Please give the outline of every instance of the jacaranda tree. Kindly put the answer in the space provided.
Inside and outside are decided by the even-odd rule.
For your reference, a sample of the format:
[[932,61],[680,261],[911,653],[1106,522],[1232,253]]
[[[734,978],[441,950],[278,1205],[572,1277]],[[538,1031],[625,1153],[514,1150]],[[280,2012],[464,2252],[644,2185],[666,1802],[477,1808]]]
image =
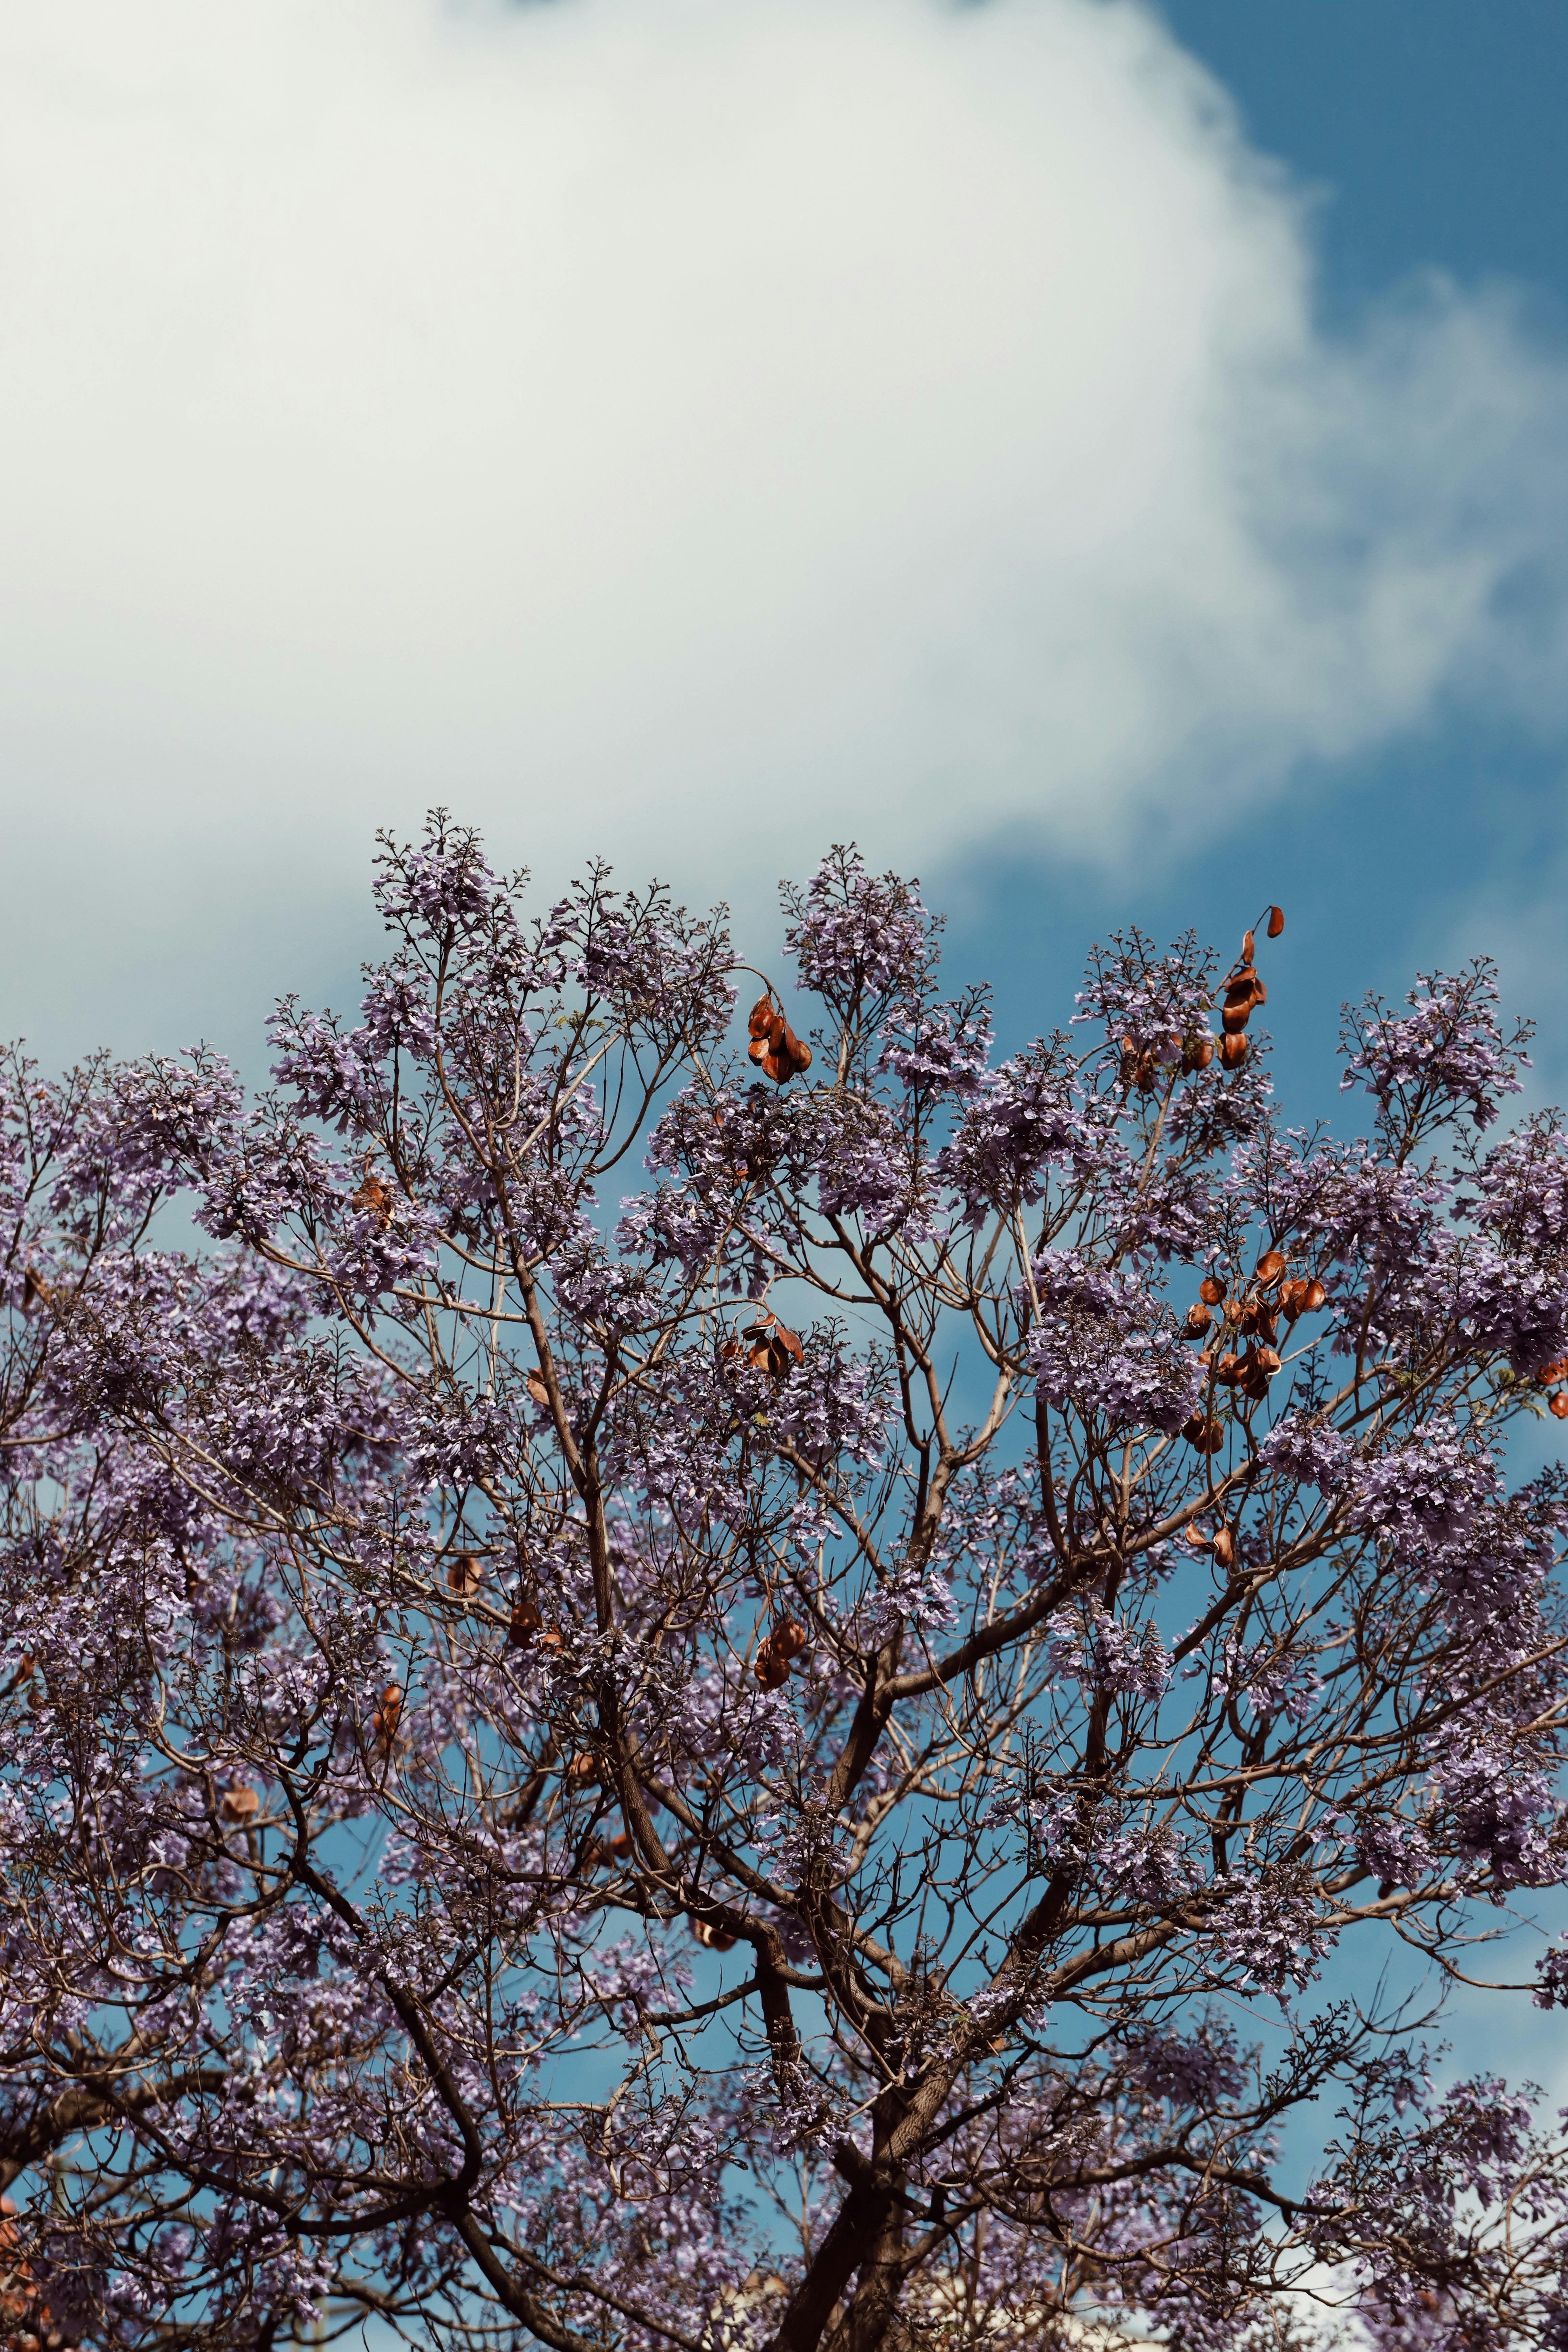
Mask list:
[[284,1001],[273,1024],[277,1091],[253,1102],[210,1052],[44,1077],[18,1052],[4,1077],[0,1841],[0,2325],[6,2346],[261,2347],[333,2335],[574,2352],[1047,2346],[1103,2328],[1205,2348],[1301,2340],[1318,2293],[1384,2347],[1568,2345],[1568,2158],[1523,2090],[1429,2070],[1404,1991],[1478,1971],[1477,1936],[1568,1873],[1555,1782],[1565,1703],[1562,1475],[1505,1475],[1507,1433],[1568,1409],[1568,1137],[1552,1116],[1499,1125],[1525,1034],[1503,1035],[1486,966],[1359,1011],[1345,1031],[1353,1140],[1281,1123],[1249,1023],[1265,994],[1252,934],[1236,967],[1130,934],[1096,951],[1068,1027],[998,1060],[984,993],[941,995],[937,929],[911,887],[838,850],[785,903],[792,971],[750,974],[725,928],[592,877],[538,919],[441,817],[412,849],[385,844],[375,889],[393,943],[351,1024]]

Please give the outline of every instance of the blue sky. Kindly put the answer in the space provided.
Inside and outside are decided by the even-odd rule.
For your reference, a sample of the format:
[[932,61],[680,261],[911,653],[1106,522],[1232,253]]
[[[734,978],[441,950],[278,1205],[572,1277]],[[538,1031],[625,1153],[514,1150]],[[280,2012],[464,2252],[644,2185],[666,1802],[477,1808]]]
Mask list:
[[[1568,750],[1561,723],[1474,709],[1437,708],[1406,733],[1342,760],[1303,763],[1289,793],[1248,824],[1216,825],[1214,843],[1140,877],[1018,856],[1018,844],[978,852],[962,864],[954,950],[999,971],[1005,1009],[1026,1026],[1038,992],[1066,986],[1084,933],[1131,916],[1160,934],[1190,921],[1227,945],[1237,910],[1274,896],[1290,899],[1292,919],[1269,1011],[1284,1079],[1327,1110],[1339,1001],[1373,985],[1401,990],[1416,966],[1482,950],[1500,958],[1514,1006],[1538,1014],[1537,1091],[1559,1101],[1568,1075],[1568,964],[1560,917],[1568,808]],[[1225,85],[1257,149],[1282,163],[1309,200],[1317,315],[1342,337],[1436,274],[1473,294],[1507,292],[1542,349],[1561,352],[1568,327],[1568,145],[1560,135],[1559,98],[1568,80],[1568,14],[1553,0],[1523,0],[1501,11],[1449,0],[1166,0],[1164,21]]]
[[0,583],[0,784],[18,890],[0,952],[6,1019],[53,1061],[101,1041],[128,1051],[210,1035],[256,1067],[260,1016],[282,988],[342,999],[364,948],[369,837],[442,799],[550,885],[593,850],[733,904],[749,941],[769,941],[773,877],[841,834],[923,876],[965,969],[990,971],[1008,1032],[1056,1019],[1090,932],[1118,919],[1228,935],[1268,897],[1291,911],[1274,1015],[1283,1075],[1323,1102],[1339,999],[1484,944],[1561,1032],[1568,405],[1560,92],[1568,23],[1552,0],[1487,10],[1440,0],[1173,0],[1162,16],[1131,0],[563,1],[548,10],[485,0],[239,0],[220,20],[195,0],[76,0],[58,11],[0,10],[0,493],[11,559]]

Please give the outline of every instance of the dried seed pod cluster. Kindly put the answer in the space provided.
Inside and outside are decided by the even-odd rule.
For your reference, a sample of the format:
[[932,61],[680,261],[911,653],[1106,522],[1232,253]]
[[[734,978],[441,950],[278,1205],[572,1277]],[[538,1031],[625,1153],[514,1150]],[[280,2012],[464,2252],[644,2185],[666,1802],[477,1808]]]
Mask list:
[[1196,1554],[1212,1556],[1221,1567],[1228,1569],[1234,1565],[1237,1554],[1234,1535],[1227,1526],[1221,1524],[1211,1536],[1205,1528],[1194,1521],[1185,1530],[1184,1540]]
[[381,1178],[371,1172],[371,1155],[367,1153],[363,1165],[361,1182],[350,1198],[350,1207],[358,1213],[368,1216],[384,1232],[391,1224],[394,1204],[392,1192]]
[[384,1761],[389,1759],[395,1745],[403,1706],[403,1694],[400,1685],[390,1681],[382,1690],[372,1717],[372,1743],[374,1753]]
[[[1267,992],[1255,965],[1256,930],[1250,928],[1244,935],[1240,957],[1223,984],[1222,1035],[1217,1041],[1205,1026],[1184,1034],[1173,1034],[1142,1044],[1130,1034],[1121,1037],[1120,1083],[1126,1090],[1152,1094],[1166,1082],[1165,1074],[1175,1066],[1184,1077],[1209,1067],[1217,1049],[1223,1068],[1233,1071],[1244,1064],[1249,1048],[1244,1033],[1252,1010],[1267,1001]],[[1267,909],[1267,937],[1279,938],[1285,927],[1282,909],[1272,906]]]
[[750,1368],[768,1370],[775,1380],[786,1378],[792,1368],[804,1362],[804,1346],[798,1335],[784,1325],[771,1309],[760,1305],[738,1338],[728,1339],[720,1349],[721,1360],[732,1363],[742,1357]]
[[[1245,1033],[1252,1012],[1267,1001],[1267,990],[1256,969],[1256,930],[1249,928],[1243,936],[1240,956],[1223,984],[1222,1034],[1218,1047],[1223,1066],[1230,1071],[1240,1067],[1247,1058],[1248,1045]],[[1281,908],[1272,905],[1267,911],[1267,936],[1272,940],[1281,935],[1285,924]]]
[[757,1001],[749,1015],[749,1057],[765,1075],[781,1087],[809,1068],[812,1059],[811,1048],[796,1036],[769,992]]
[[[1281,1318],[1289,1328],[1304,1313],[1319,1311],[1327,1301],[1326,1287],[1316,1276],[1289,1278],[1285,1253],[1272,1248],[1259,1256],[1252,1278],[1237,1296],[1226,1297],[1223,1283],[1211,1275],[1200,1284],[1200,1298],[1187,1312],[1183,1328],[1184,1336],[1202,1339],[1214,1331],[1199,1360],[1216,1383],[1234,1389],[1250,1404],[1262,1401],[1283,1363],[1276,1343]],[[1184,1425],[1183,1433],[1201,1453],[1217,1450],[1213,1419],[1200,1412]],[[1212,1308],[1221,1309],[1217,1331]]]
[[752,1671],[764,1690],[777,1689],[788,1679],[792,1661],[806,1647],[806,1635],[802,1628],[789,1619],[778,1621],[759,1646]]

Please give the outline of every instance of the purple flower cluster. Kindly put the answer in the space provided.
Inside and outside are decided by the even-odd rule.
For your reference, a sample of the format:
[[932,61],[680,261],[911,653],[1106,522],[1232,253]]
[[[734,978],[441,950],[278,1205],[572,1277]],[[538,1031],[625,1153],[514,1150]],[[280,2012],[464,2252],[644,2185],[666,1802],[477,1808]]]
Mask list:
[[[251,2351],[371,2323],[417,2342],[539,2340],[563,2352],[1131,2338],[1237,2352],[1289,2337],[1301,2280],[1337,2279],[1379,2347],[1568,2343],[1568,2149],[1515,2092],[1479,2079],[1440,2093],[1372,1995],[1353,2012],[1299,2000],[1340,1938],[1374,1962],[1394,1932],[1458,1964],[1485,1906],[1568,1880],[1560,1793],[1568,1476],[1553,1463],[1510,1486],[1509,1427],[1552,1433],[1539,1377],[1568,1349],[1568,1141],[1551,1118],[1487,1134],[1518,1066],[1484,970],[1361,1019],[1350,1073],[1377,1101],[1371,1136],[1345,1146],[1281,1127],[1264,1076],[1205,1051],[1218,968],[1195,944],[1120,937],[1094,955],[1073,1026],[994,1061],[988,999],[942,990],[939,927],[912,886],[838,848],[784,903],[798,990],[766,983],[815,1057],[776,1084],[733,1031],[755,988],[724,926],[590,873],[542,914],[441,814],[413,845],[384,842],[374,887],[390,943],[346,1017],[282,1001],[267,1096],[205,1050],[46,1078],[18,1052],[0,1062],[0,2154],[16,2210],[0,2217],[0,2336],[16,2347]],[[1282,2127],[1307,2110],[1341,2118],[1309,2190],[1281,2161]],[[1237,2034],[1248,2000],[1281,2003],[1269,2067]],[[1539,2003],[1568,2001],[1568,1959],[1539,1964]]]

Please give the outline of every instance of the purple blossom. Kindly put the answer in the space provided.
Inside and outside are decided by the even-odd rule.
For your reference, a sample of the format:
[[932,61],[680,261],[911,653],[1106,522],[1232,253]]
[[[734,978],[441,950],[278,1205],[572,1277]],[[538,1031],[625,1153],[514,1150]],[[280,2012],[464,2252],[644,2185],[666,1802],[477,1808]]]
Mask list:
[[[384,842],[376,896],[391,940],[343,1018],[284,999],[273,1027],[276,1091],[256,1099],[205,1050],[44,1079],[20,1052],[0,1060],[0,2151],[8,2166],[6,2326],[16,2336],[143,2352],[175,2333],[243,2348],[371,2318],[424,2339],[814,2347],[937,2332],[1166,2335],[1198,2352],[1254,2352],[1307,2273],[1341,2279],[1381,2346],[1567,2342],[1568,2146],[1521,2095],[1483,2078],[1439,2091],[1370,1990],[1394,1932],[1461,1966],[1478,1906],[1563,1883],[1563,1466],[1511,1471],[1507,1439],[1565,1341],[1568,1146],[1550,1118],[1479,1146],[1441,1129],[1495,1114],[1515,1066],[1486,980],[1426,984],[1406,1016],[1368,1015],[1352,1056],[1379,1108],[1360,1143],[1282,1129],[1265,1077],[1193,1051],[1213,1009],[1215,959],[1125,935],[1093,958],[1075,1030],[993,1065],[986,997],[938,992],[938,926],[911,886],[839,849],[785,904],[811,1072],[765,1084],[732,1035],[742,973],[725,924],[589,873],[536,917],[472,835],[437,814],[413,846]],[[1240,1389],[1223,1357],[1270,1329],[1273,1252],[1326,1290]],[[1340,1937],[1365,1972],[1360,2010],[1295,2007]],[[1224,2023],[1259,1989],[1283,2006],[1268,2063]],[[1325,2153],[1305,2193],[1279,2143],[1310,2105]],[[1568,1965],[1543,1956],[1536,1999],[1561,2005]]]

